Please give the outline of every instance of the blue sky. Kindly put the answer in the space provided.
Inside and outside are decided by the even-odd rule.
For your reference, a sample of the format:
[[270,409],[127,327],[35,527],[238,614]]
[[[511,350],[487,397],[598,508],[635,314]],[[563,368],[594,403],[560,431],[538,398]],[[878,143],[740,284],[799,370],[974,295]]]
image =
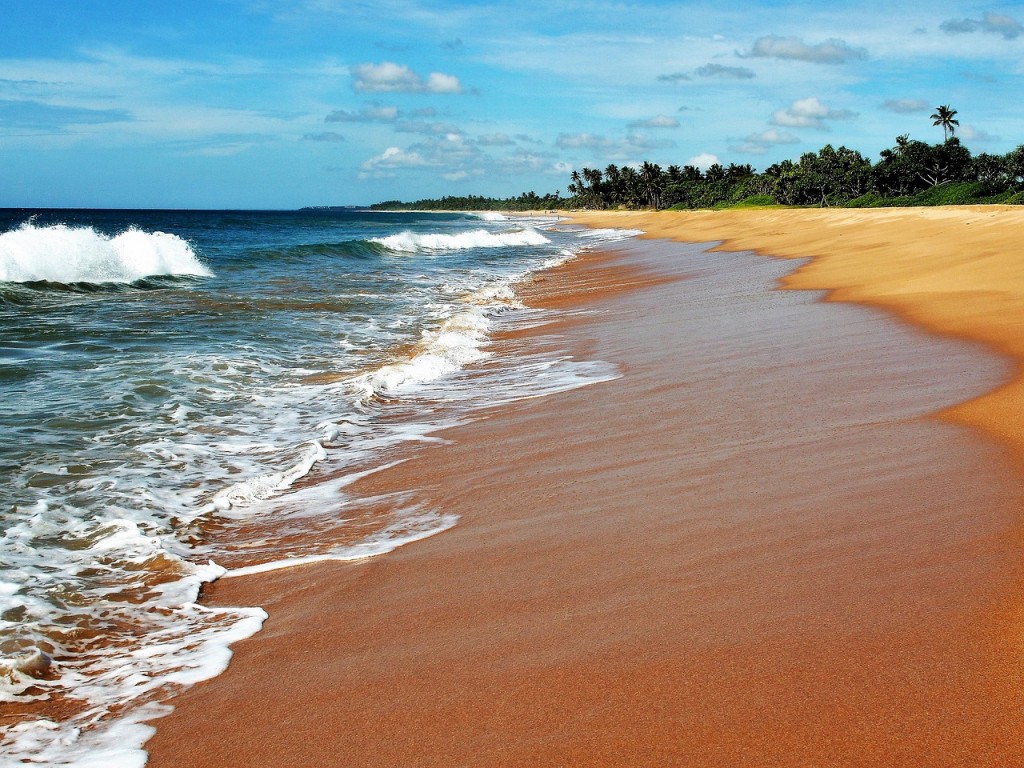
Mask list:
[[506,195],[565,190],[571,169],[651,161],[663,164],[750,163],[759,169],[828,143],[848,145],[873,158],[900,133],[931,142],[943,137],[928,117],[940,103],[958,110],[960,137],[973,152],[1004,152],[1024,142],[1024,7],[1020,3],[779,1],[722,3],[534,0],[484,3],[415,0],[179,0],[6,0],[0,32],[0,207],[290,208],[322,204],[345,205],[456,194]]

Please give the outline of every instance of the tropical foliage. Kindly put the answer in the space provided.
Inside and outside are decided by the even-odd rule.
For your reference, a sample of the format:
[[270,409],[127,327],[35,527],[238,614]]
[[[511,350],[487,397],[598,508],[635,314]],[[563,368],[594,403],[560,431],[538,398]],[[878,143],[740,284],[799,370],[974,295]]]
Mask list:
[[715,164],[703,170],[692,165],[662,167],[652,162],[623,166],[611,164],[602,169],[586,167],[572,171],[567,189],[569,198],[561,198],[558,193],[541,197],[532,192],[505,200],[477,197],[423,200],[412,203],[383,202],[376,207],[473,210],[488,208],[515,210],[565,208],[598,209],[659,209],[664,208],[687,209],[726,207],[739,205],[852,206],[923,205],[994,202],[1024,202],[1024,144],[1003,155],[981,153],[974,157],[955,135],[957,112],[946,105],[937,107],[930,119],[945,132],[943,143],[931,144],[900,135],[893,146],[882,150],[877,163],[850,148],[828,144],[816,152],[805,153],[797,160],[783,160],[758,173],[751,165]]
[[500,210],[515,211],[546,210],[566,207],[566,200],[557,192],[540,196],[531,190],[516,197],[500,198],[473,195],[465,196],[447,196],[437,199],[424,199],[413,202],[405,202],[394,200],[377,203],[369,207],[374,210],[413,210],[478,211]]
[[957,110],[952,110],[948,105],[942,105],[936,108],[936,112],[931,115],[933,125],[943,127],[944,139],[947,140],[955,134],[955,127],[959,126],[959,121],[953,118],[957,114]]
[[[669,166],[666,170],[647,162],[638,169],[610,165],[602,171],[586,167],[573,174],[566,203],[569,207],[598,209],[621,208],[715,208],[740,204],[814,206],[843,206],[855,201],[855,205],[926,204],[953,198],[958,202],[1018,202],[1024,192],[1024,145],[1004,155],[980,154],[974,157],[956,136],[934,145],[900,136],[892,147],[883,150],[875,163],[854,149],[828,144],[816,152],[805,153],[797,160],[783,160],[758,173],[748,165],[713,165],[703,171],[693,166]],[[957,186],[958,193],[940,194],[934,190]]]

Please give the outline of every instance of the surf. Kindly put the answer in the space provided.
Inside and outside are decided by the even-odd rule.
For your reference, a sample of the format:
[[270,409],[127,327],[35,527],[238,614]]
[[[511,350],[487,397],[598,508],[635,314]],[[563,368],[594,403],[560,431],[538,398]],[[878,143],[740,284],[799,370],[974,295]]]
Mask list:
[[131,226],[113,237],[88,226],[73,227],[62,224],[39,226],[27,221],[19,228],[0,234],[0,282],[27,284],[52,283],[65,285],[84,284],[130,284],[145,278],[162,277],[212,277],[213,273],[202,262],[190,244],[179,236],[159,231],[149,232]]
[[535,229],[517,229],[500,232],[492,232],[482,228],[469,231],[456,233],[417,233],[406,231],[381,238],[372,238],[370,242],[374,242],[393,252],[407,253],[467,250],[478,248],[498,248],[520,246],[536,246],[549,244],[550,240]]

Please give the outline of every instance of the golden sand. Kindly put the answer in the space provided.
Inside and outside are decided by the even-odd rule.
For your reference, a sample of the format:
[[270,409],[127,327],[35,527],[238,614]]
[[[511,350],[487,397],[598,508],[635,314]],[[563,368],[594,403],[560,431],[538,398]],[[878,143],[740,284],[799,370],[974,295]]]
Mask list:
[[[583,257],[539,277],[526,301],[566,311],[566,321],[496,340],[506,354],[530,352],[533,345],[563,345],[578,357],[619,364],[622,378],[570,392],[498,407],[484,419],[445,432],[448,441],[361,481],[352,490],[372,497],[403,489],[427,506],[460,516],[447,532],[366,562],[317,565],[216,582],[206,596],[214,604],[265,606],[270,616],[262,632],[237,645],[227,672],[184,692],[149,744],[152,767],[472,766],[992,766],[1024,765],[1024,576],[1020,524],[1024,481],[1010,449],[980,431],[926,417],[1001,381],[999,359],[979,347],[925,334],[876,310],[815,302],[815,295],[770,290],[787,265],[748,254],[702,254],[700,248],[661,241]],[[1012,253],[1024,211],[987,209],[907,211],[788,211],[591,215],[586,224],[639,227],[656,236],[723,243],[722,248],[815,259],[785,280],[787,286],[833,290],[832,298],[881,305],[937,332],[979,340],[1018,360],[1022,281]],[[1017,381],[954,411],[1019,446]]]
[[616,226],[643,229],[648,236],[688,242],[721,241],[720,250],[748,250],[784,258],[813,258],[785,280],[784,286],[796,289],[822,289],[830,291],[830,300],[862,302],[886,308],[927,329],[945,335],[981,342],[1014,360],[1018,375],[999,389],[948,411],[946,416],[974,425],[1012,444],[1020,457],[1024,456],[1024,208],[1018,206],[965,206],[854,210],[832,209],[769,209],[728,211],[576,213],[576,221],[593,226]]

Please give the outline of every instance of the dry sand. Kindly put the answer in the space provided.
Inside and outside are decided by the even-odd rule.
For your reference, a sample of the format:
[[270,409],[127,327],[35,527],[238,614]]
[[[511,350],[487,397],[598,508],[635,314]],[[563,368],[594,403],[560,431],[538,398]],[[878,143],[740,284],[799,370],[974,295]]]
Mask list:
[[[1024,764],[1024,679],[1020,510],[1024,492],[1020,463],[1017,324],[1024,321],[1021,272],[1013,262],[1024,210],[800,211],[588,217],[587,224],[631,226],[689,241],[726,241],[729,249],[816,258],[791,276],[793,264],[744,253],[705,253],[702,247],[656,240],[561,267],[531,287],[532,301],[562,309],[565,320],[531,334],[511,333],[495,342],[510,355],[551,343],[620,365],[622,378],[561,395],[513,404],[447,434],[451,442],[363,482],[365,494],[412,487],[423,501],[462,517],[453,530],[363,563],[310,566],[216,583],[208,596],[214,603],[264,605],[271,614],[263,632],[239,644],[228,672],[179,696],[150,744],[153,766],[470,765],[916,766]],[[819,302],[820,292],[771,290],[780,278],[789,287],[831,289],[833,297],[880,305],[943,335],[930,335],[871,306]]]

